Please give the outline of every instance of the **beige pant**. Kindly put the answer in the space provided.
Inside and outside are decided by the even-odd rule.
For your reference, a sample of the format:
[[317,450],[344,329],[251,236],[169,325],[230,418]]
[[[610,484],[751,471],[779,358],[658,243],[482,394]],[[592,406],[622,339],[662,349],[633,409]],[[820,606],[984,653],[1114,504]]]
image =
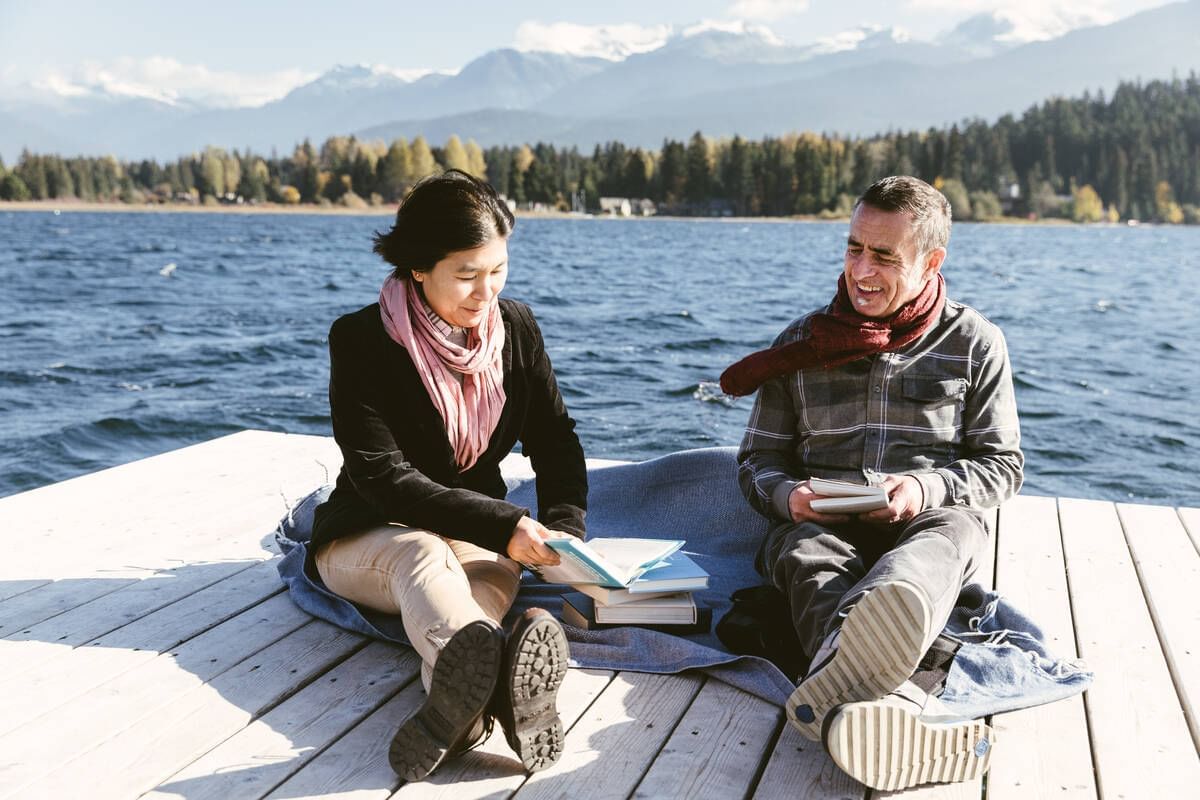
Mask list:
[[331,591],[356,603],[381,612],[401,614],[407,636],[423,660],[421,677],[427,691],[439,652],[456,632],[474,620],[491,619],[499,623],[514,601],[518,590],[521,568],[514,560],[469,543],[445,538],[427,531],[398,525],[386,525],[328,543],[319,549],[314,558],[321,578]]

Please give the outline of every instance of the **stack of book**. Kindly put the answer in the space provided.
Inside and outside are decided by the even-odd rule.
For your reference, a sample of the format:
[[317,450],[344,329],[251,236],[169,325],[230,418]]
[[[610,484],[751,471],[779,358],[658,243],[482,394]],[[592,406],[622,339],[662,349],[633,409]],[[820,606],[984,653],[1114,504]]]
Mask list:
[[546,542],[560,554],[561,565],[538,568],[543,580],[570,585],[577,590],[563,595],[563,621],[576,627],[593,630],[632,625],[679,634],[707,632],[711,624],[711,609],[695,600],[693,592],[707,587],[709,575],[690,558],[679,550],[685,543],[680,540],[600,538],[585,543],[575,539],[551,539]]

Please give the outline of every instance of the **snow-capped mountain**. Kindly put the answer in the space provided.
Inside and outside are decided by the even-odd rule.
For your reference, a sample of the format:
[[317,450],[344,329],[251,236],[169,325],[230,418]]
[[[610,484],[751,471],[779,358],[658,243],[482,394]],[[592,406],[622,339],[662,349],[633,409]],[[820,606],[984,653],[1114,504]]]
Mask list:
[[1073,20],[1019,18],[1005,11],[970,18],[933,41],[918,41],[895,29],[867,27],[803,46],[783,43],[764,28],[696,26],[669,37],[661,46],[617,60],[505,49],[487,52],[454,74],[406,74],[367,65],[338,66],[270,102],[250,108],[216,108],[197,99],[122,96],[98,87],[9,91],[0,98],[0,153],[9,164],[24,146],[37,152],[112,154],[125,158],[172,157],[210,145],[286,152],[306,137],[318,142],[335,133],[387,139],[421,133],[438,145],[452,133],[489,145],[542,141],[586,147],[611,139],[654,148],[666,137],[685,138],[698,129],[711,136],[740,134],[752,138],[800,130],[834,131],[857,134],[940,125],[970,117],[1017,113],[1051,95],[1112,88],[1120,80],[1167,78],[1200,69],[1200,0],[1156,8],[1110,24],[1085,25],[1053,38],[1045,37]]

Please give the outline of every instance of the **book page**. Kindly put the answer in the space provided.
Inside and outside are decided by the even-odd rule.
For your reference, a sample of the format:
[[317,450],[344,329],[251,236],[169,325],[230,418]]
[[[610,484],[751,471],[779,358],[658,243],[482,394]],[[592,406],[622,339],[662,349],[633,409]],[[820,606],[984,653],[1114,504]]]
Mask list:
[[662,540],[638,538],[597,538],[587,543],[593,551],[614,567],[614,572],[631,573],[658,562],[682,546],[683,542],[676,540]]

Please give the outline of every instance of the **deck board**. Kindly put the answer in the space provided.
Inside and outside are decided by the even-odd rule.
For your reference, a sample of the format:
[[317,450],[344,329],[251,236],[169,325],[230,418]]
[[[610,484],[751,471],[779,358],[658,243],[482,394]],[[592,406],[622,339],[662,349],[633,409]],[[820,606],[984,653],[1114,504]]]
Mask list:
[[1048,498],[1018,497],[999,510],[995,549],[976,575],[1034,613],[1060,656],[1082,655],[1097,672],[1096,686],[1083,697],[993,718],[999,739],[985,799],[981,782],[874,794],[839,772],[817,744],[804,741],[772,706],[717,681],[694,675],[666,676],[571,669],[559,697],[568,750],[557,766],[529,778],[522,772],[499,732],[425,781],[403,786],[387,765],[386,746],[395,727],[424,697],[412,651],[368,641],[303,615],[282,592],[274,568],[270,531],[289,504],[336,473],[340,455],[328,438],[248,431],[0,500],[0,530],[21,532],[24,545],[0,566],[0,689],[7,703],[0,721],[0,797],[129,797],[420,798],[665,797],[962,800],[1184,796],[1200,784],[1194,706],[1200,693],[1200,614],[1186,591],[1200,580],[1200,511]]
[[1140,581],[1143,585],[1148,606],[1195,745],[1200,748],[1200,722],[1195,717],[1200,707],[1200,606],[1195,600],[1194,588],[1200,585],[1200,558],[1173,508],[1119,504],[1117,509]]
[[1200,763],[1176,693],[1114,505],[1108,502],[1064,499],[1059,502],[1061,527],[1079,653],[1096,673],[1096,680],[1085,696],[1098,787],[1102,797],[1144,797],[1161,798],[1189,796],[1200,783]]
[[113,679],[204,633],[284,590],[274,581],[276,562],[272,560],[256,564],[168,606],[76,648],[62,650],[32,670],[9,682],[0,681],[0,690],[6,695],[5,712],[0,721],[0,734],[16,728]]
[[753,782],[783,720],[780,708],[718,681],[708,679],[638,786],[633,796],[639,799],[668,798],[725,800],[742,796]]
[[[988,779],[987,800],[1034,800],[1038,798],[1097,798],[1097,790],[1092,766],[1090,739],[1082,698],[1077,696],[1063,701],[995,716],[992,723],[998,742]],[[1077,658],[1073,621],[1067,589],[1064,555],[1058,521],[1058,507],[1053,497],[1016,497],[1000,508],[1002,523],[997,544],[996,589],[1020,608],[1036,609],[1037,623],[1042,627],[1049,648],[1063,658]]]
[[421,662],[412,650],[377,641],[360,651],[163,782],[157,789],[143,796],[150,798],[186,797],[192,800],[226,800],[231,797],[264,795],[276,787],[417,678]]

